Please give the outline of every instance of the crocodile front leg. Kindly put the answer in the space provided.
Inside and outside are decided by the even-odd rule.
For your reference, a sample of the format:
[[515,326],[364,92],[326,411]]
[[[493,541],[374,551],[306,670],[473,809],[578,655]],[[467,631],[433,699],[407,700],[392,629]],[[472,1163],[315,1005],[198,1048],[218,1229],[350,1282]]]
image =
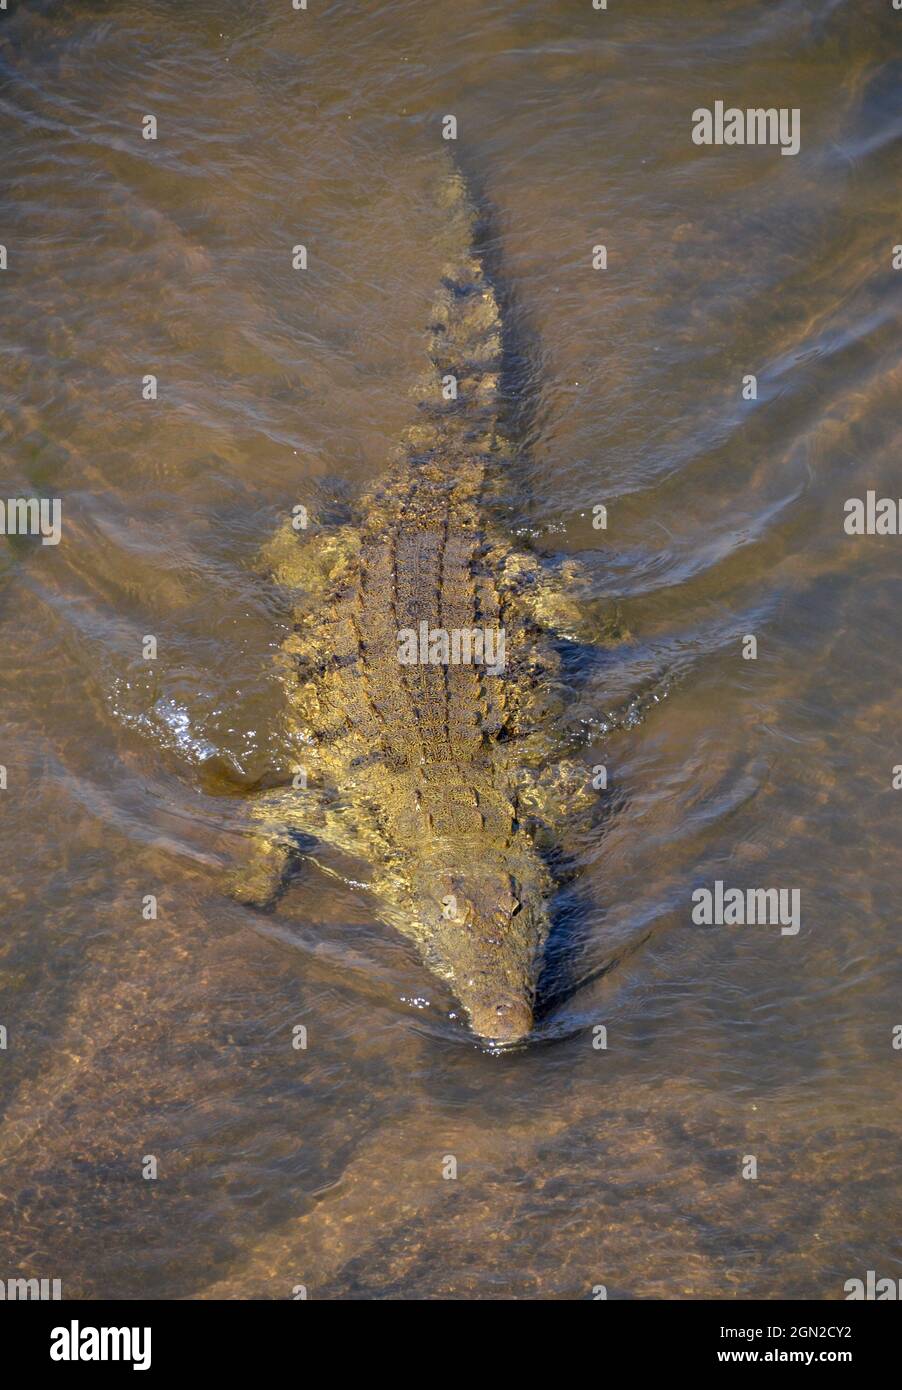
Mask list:
[[250,847],[243,856],[241,862],[230,872],[227,882],[227,890],[230,896],[243,905],[264,908],[272,906],[281,894],[292,857],[292,845],[284,839],[256,834],[249,838]]
[[319,838],[326,825],[322,789],[296,788],[292,786],[271,789],[255,794],[248,804],[249,824],[245,848],[239,863],[229,876],[228,891],[236,900],[257,907],[269,907],[281,896],[292,857],[297,854],[301,837]]
[[300,789],[290,786],[271,789],[256,794],[249,804],[250,829],[249,842],[241,863],[231,874],[229,888],[232,896],[246,904],[261,907],[272,906],[284,889],[292,859],[312,850],[317,843],[328,845],[354,858],[367,858],[368,846],[348,812],[333,793],[322,787]]
[[588,824],[598,808],[599,791],[594,789],[591,770],[584,764],[568,758],[560,758],[539,768],[520,767],[516,775],[518,815],[528,824],[537,844],[545,850],[559,842],[561,825],[583,823]]

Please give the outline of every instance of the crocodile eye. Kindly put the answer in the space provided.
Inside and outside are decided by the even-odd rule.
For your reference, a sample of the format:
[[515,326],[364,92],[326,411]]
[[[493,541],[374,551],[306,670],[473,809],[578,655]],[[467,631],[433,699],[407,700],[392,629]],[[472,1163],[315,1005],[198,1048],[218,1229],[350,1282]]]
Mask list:
[[504,927],[515,914],[519,911],[521,904],[516,898],[509,897],[500,904],[493,914],[493,921],[497,927]]

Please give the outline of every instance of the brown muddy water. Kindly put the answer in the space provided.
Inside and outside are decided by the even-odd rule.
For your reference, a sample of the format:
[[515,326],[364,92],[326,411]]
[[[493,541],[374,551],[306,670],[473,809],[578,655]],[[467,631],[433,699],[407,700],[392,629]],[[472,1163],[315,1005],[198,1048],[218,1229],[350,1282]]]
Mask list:
[[[0,1082],[0,1276],[60,1277],[66,1296],[196,1298],[400,1298],[619,1298],[842,1298],[847,1278],[902,1276],[898,1228],[901,822],[900,536],[846,534],[846,499],[900,495],[900,173],[902,18],[888,0],[683,3],[381,3],[88,3],[14,4],[0,18],[2,496],[61,499],[61,544],[1,539],[3,896]],[[282,699],[272,660],[290,622],[283,599],[254,573],[254,555],[296,503],[324,516],[350,503],[380,474],[414,413],[445,230],[434,196],[446,113],[458,117],[457,160],[491,216],[489,246],[507,312],[506,416],[520,451],[517,475],[503,481],[505,524],[525,545],[582,556],[597,596],[617,601],[633,636],[575,679],[570,714],[585,732],[578,756],[610,778],[597,833],[571,847],[579,872],[555,903],[556,931],[539,1022],[527,1047],[493,1056],[451,1018],[455,1000],[372,910],[363,867],[315,851],[274,914],[238,906],[223,885],[246,834],[242,790],[279,769]],[[691,112],[719,101],[800,109],[801,150],[694,145]],[[693,892],[715,884],[799,891],[800,929],[693,923]],[[159,400],[141,400],[144,375],[158,376]],[[290,267],[297,243],[309,248],[306,272]]]

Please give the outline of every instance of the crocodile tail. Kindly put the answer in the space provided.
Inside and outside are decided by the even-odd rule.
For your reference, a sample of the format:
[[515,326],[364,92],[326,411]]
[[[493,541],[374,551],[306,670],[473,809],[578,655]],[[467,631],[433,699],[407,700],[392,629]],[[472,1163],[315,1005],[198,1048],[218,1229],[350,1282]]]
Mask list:
[[485,274],[481,257],[476,248],[477,215],[460,172],[453,168],[444,178],[440,192],[440,203],[448,218],[453,242],[458,249],[446,265],[430,322],[430,355],[439,379],[437,385],[442,400],[450,406],[456,403],[466,408],[493,408],[497,396],[502,350],[500,313],[495,293]]

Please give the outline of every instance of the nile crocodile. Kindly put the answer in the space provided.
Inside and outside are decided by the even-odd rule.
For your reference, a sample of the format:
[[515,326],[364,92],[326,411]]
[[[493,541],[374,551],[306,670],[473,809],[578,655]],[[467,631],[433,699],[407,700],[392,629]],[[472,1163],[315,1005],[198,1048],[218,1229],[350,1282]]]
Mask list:
[[448,982],[480,1040],[508,1045],[529,1034],[554,882],[547,863],[561,816],[593,800],[586,768],[550,757],[549,733],[562,707],[561,642],[575,638],[581,618],[572,596],[579,583],[572,560],[552,565],[510,544],[490,522],[484,500],[487,479],[510,464],[511,448],[497,421],[502,342],[499,307],[474,242],[475,216],[458,173],[444,181],[449,214],[460,232],[461,253],[444,276],[430,327],[431,377],[395,465],[361,503],[356,524],[300,528],[289,520],[264,550],[265,566],[276,582],[292,591],[294,626],[282,649],[291,751],[304,770],[287,786],[260,791],[250,802],[254,824],[249,859],[235,877],[235,896],[258,907],[275,903],[300,836],[312,836],[369,862],[379,916],[416,942],[431,970]]

